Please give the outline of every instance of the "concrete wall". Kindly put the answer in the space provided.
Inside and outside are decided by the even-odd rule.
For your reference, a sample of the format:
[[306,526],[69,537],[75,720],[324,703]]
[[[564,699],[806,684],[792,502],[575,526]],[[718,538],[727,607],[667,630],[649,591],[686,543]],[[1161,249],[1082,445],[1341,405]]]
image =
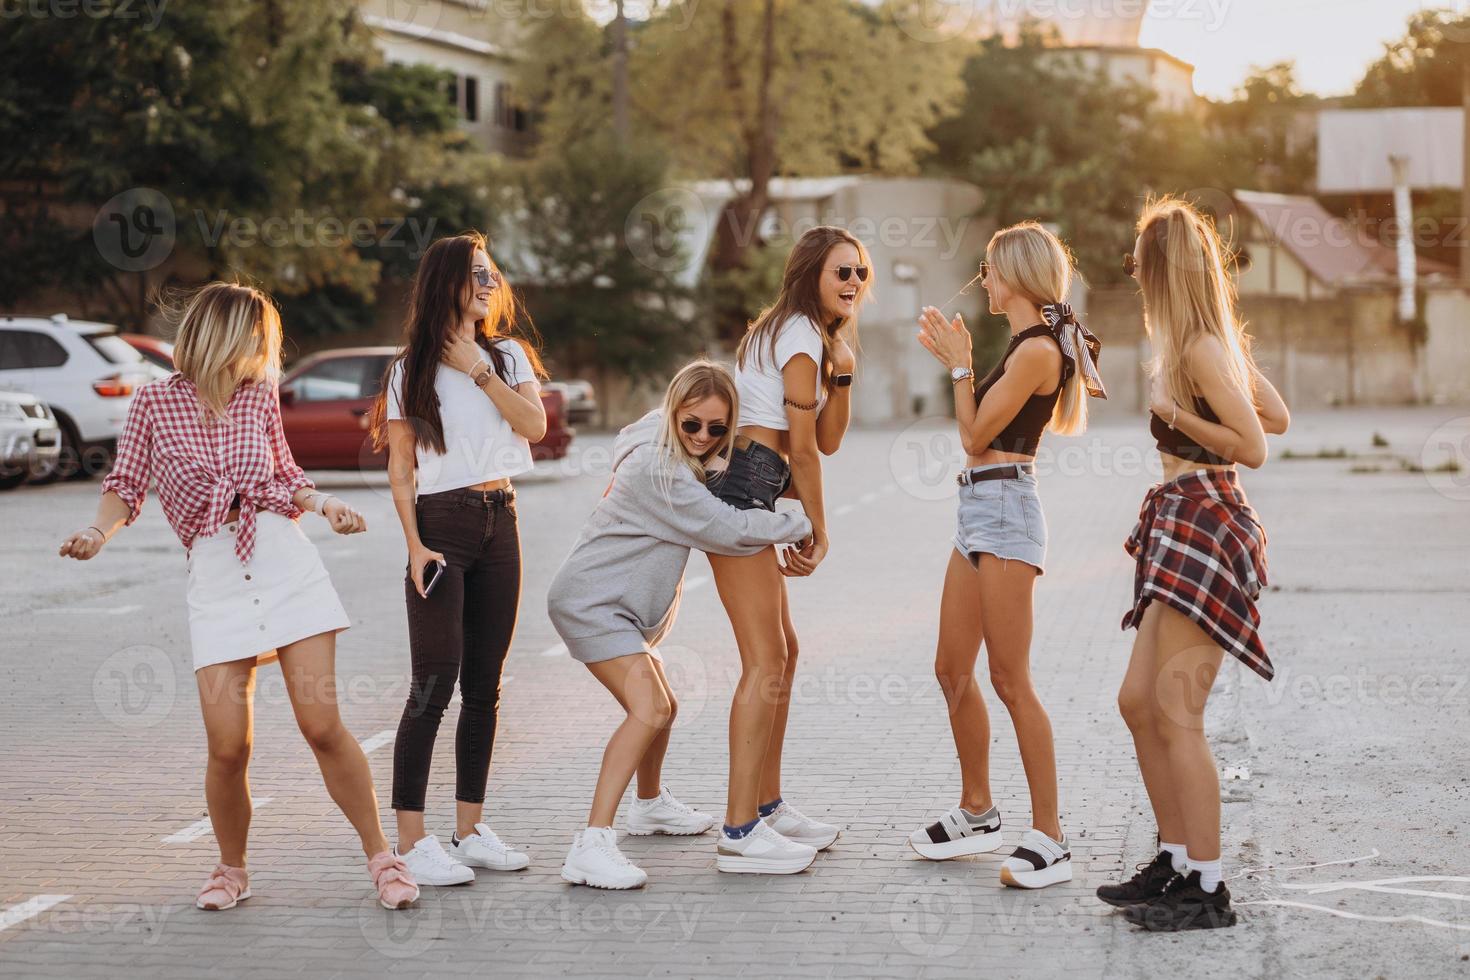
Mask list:
[[1426,291],[1426,314],[1428,330],[1423,353],[1424,377],[1423,395],[1426,401],[1437,404],[1470,404],[1470,293],[1454,286]]
[[[1420,397],[1419,356],[1412,343],[1410,331],[1396,324],[1392,292],[1345,293],[1331,299],[1305,300],[1256,296],[1242,296],[1241,311],[1253,339],[1255,358],[1292,407],[1303,409],[1350,404],[1409,404]],[[1110,392],[1110,403],[1097,412],[1138,411],[1146,406],[1147,391],[1141,364],[1150,356],[1142,325],[1142,299],[1135,288],[1094,290],[1090,296],[1088,324],[1105,343],[1101,369]],[[1470,369],[1470,362],[1461,362],[1460,373]],[[1458,343],[1470,348],[1462,333]],[[1458,302],[1470,304],[1462,295]]]

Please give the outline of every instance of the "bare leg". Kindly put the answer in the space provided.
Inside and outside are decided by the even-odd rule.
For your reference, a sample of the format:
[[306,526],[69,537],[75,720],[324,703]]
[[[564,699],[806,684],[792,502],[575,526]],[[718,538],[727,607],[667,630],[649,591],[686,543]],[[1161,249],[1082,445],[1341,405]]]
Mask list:
[[941,601],[939,633],[935,664],[935,672],[947,702],[952,732],[960,764],[962,783],[960,805],[971,813],[982,814],[993,804],[989,782],[989,756],[990,724],[983,696],[974,676],[974,669],[981,645],[982,623],[978,599],[979,579],[975,570],[957,550],[951,550]]
[[282,672],[299,728],[316,757],[329,793],[359,834],[364,854],[371,857],[389,848],[382,830],[377,800],[368,762],[359,744],[346,729],[341,720],[337,700],[335,666],[335,633],[322,633],[282,647],[279,651]]
[[1184,826],[1184,842],[1191,860],[1210,861],[1220,858],[1220,793],[1218,773],[1204,730],[1203,713],[1224,653],[1195,622],[1176,610],[1155,601],[1145,613],[1157,612],[1156,687],[1159,709],[1159,731],[1166,746],[1170,777]]
[[709,556],[717,587],[734,632],[742,662],[742,672],[732,704],[729,725],[730,753],[729,790],[725,820],[732,827],[756,820],[762,771],[770,744],[777,701],[785,673],[787,654],[781,614],[782,604],[781,577],[774,548],[768,548],[753,557]]
[[1007,708],[1014,726],[1031,797],[1032,826],[1056,840],[1060,840],[1057,776],[1052,728],[1047,714],[1036,693],[1030,672],[1029,653],[1033,625],[1032,602],[1037,570],[1026,563],[983,554],[979,566],[981,616],[992,684],[998,697]]
[[1119,710],[1131,732],[1142,777],[1156,821],[1160,842],[1186,844],[1184,819],[1178,805],[1177,788],[1171,780],[1168,748],[1160,729],[1160,710],[1156,691],[1158,680],[1156,657],[1160,603],[1152,602],[1146,609],[1137,629],[1132,654],[1118,698]]
[[650,658],[655,672],[662,685],[669,707],[667,723],[659,730],[638,765],[637,774],[638,797],[645,799],[652,799],[658,796],[662,790],[661,772],[674,722],[678,712],[678,705],[661,663],[656,658]]
[[247,773],[253,737],[253,700],[255,680],[255,662],[252,658],[202,668],[195,672],[208,746],[205,792],[209,818],[218,844],[221,862],[232,867],[245,867],[246,847],[252,812]]
[[618,806],[631,780],[661,732],[666,733],[673,716],[672,702],[667,696],[666,683],[656,668],[654,659],[645,652],[586,665],[592,673],[613,695],[628,714],[607,742],[588,820],[588,827],[609,827],[613,825]]
[[768,803],[782,797],[781,782],[782,758],[790,704],[790,699],[799,652],[798,639],[791,617],[789,598],[786,587],[786,581],[783,577],[780,581],[781,593],[781,622],[786,648],[786,665],[775,693],[776,697],[770,742],[763,762],[759,796],[759,804]]

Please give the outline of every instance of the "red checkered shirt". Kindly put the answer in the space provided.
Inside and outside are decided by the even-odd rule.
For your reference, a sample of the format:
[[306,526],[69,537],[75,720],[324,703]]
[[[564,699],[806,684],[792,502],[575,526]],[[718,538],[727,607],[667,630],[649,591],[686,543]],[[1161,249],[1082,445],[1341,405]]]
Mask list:
[[234,550],[242,563],[249,563],[255,546],[257,507],[295,519],[303,512],[291,500],[298,489],[314,486],[293,458],[283,433],[277,386],[266,383],[242,383],[236,390],[227,409],[228,421],[205,418],[194,382],[177,373],[141,387],[134,397],[118,445],[114,467],[102,482],[101,493],[115,492],[130,508],[129,525],[138,517],[151,479],[155,481],[164,515],[186,549],[199,537],[213,534],[221,527],[237,493],[240,499],[239,529]]

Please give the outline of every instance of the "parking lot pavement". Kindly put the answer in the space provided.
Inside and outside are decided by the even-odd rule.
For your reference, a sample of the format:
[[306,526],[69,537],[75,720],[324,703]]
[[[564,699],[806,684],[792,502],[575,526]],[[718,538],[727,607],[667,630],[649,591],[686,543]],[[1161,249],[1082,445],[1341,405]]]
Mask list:
[[[855,432],[826,469],[834,548],[816,576],[790,585],[802,652],[788,741],[785,796],[810,814],[844,825],[843,838],[805,874],[776,879],[715,873],[713,838],[629,838],[625,852],[651,874],[645,890],[615,894],[568,887],[557,874],[571,835],[581,824],[616,707],[585,671],[560,652],[544,611],[545,588],[607,480],[608,437],[580,438],[571,457],[519,483],[525,574],[521,621],[509,662],[488,809],[494,829],[532,854],[530,869],[453,889],[428,889],[416,911],[389,915],[375,907],[352,835],[324,792],[273,667],[260,671],[253,769],[252,900],[229,913],[196,912],[191,898],[216,857],[202,799],[203,739],[187,652],[182,553],[155,503],[93,563],[65,563],[54,555],[62,535],[91,519],[96,485],[76,482],[0,495],[3,635],[0,639],[0,970],[12,976],[471,974],[957,976],[1452,976],[1470,969],[1470,860],[1466,859],[1470,562],[1470,473],[1414,473],[1399,461],[1470,456],[1470,411],[1426,408],[1299,417],[1265,469],[1243,479],[1270,532],[1272,587],[1262,601],[1263,634],[1281,673],[1273,684],[1227,669],[1210,711],[1224,783],[1225,869],[1243,918],[1236,929],[1174,937],[1137,934],[1090,893],[1150,854],[1153,829],[1114,696],[1132,642],[1117,626],[1128,603],[1132,569],[1120,547],[1156,468],[1141,424],[1100,426],[1084,438],[1050,440],[1038,467],[1051,535],[1048,573],[1039,583],[1032,669],[1055,726],[1064,819],[1075,849],[1076,880],[1037,894],[1000,888],[997,854],[935,865],[916,858],[905,835],[955,801],[959,775],[932,661],[939,590],[952,530],[952,438],[941,424]],[[369,534],[341,539],[306,519],[355,625],[338,642],[344,718],[366,747],[384,799],[394,730],[407,688],[401,538],[384,488],[348,473],[326,479],[369,518]],[[693,558],[680,623],[664,651],[680,706],[666,782],[686,803],[723,812],[726,712],[739,661],[704,559]],[[1025,783],[1004,711],[994,711],[994,789],[1013,839],[1026,821]],[[430,787],[429,830],[446,837],[453,827],[449,718]]]

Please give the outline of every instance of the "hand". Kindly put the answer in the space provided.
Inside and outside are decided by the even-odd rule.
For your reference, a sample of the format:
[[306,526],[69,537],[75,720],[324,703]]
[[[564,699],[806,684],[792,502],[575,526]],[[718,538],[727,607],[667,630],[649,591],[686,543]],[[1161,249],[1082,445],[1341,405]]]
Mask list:
[[1153,377],[1150,388],[1150,410],[1156,415],[1167,423],[1174,419],[1177,411],[1175,401],[1169,390],[1167,382],[1161,372]]
[[856,357],[851,347],[846,340],[839,336],[835,340],[831,355],[831,367],[834,375],[850,374],[854,373],[856,365]]
[[473,378],[485,366],[483,349],[476,343],[472,335],[460,334],[447,341],[441,356],[442,363]]
[[106,540],[96,528],[89,527],[73,533],[65,539],[59,550],[59,555],[84,561],[90,559],[100,552]]
[[829,546],[828,538],[811,536],[795,546],[786,548],[783,553],[782,574],[789,577],[805,577],[811,575],[826,556]]
[[327,497],[321,505],[322,516],[326,518],[335,532],[344,535],[366,531],[365,519],[355,510],[336,497]]
[[947,321],[944,315],[934,307],[925,307],[919,319],[920,331],[917,338],[922,346],[949,369],[972,367],[972,337],[960,315],[956,315],[952,321]]
[[443,554],[429,549],[420,542],[416,542],[409,545],[409,554],[408,559],[410,574],[416,591],[421,597],[425,597],[424,590],[424,569],[432,561],[444,563],[445,559]]

